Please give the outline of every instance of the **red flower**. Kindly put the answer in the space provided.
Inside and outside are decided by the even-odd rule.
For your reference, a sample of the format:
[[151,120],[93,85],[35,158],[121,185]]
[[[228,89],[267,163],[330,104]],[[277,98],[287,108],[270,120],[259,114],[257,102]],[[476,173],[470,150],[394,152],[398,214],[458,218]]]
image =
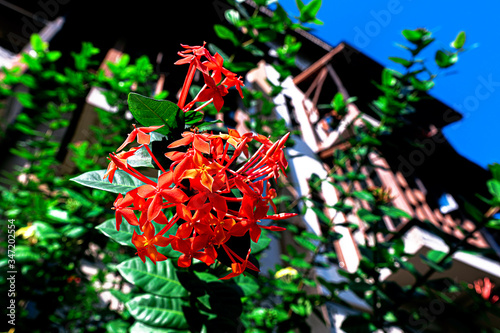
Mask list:
[[235,74],[223,67],[223,61],[224,61],[222,57],[219,53],[216,53],[212,61],[208,61],[204,62],[203,63],[208,70],[212,70],[212,76],[216,84],[220,83],[223,74],[226,76],[233,76],[237,75]]
[[[207,245],[208,235],[200,235],[202,236],[192,237],[185,240],[175,236],[173,236],[171,245],[173,249],[182,253],[183,253],[178,259],[178,267],[189,267],[191,264],[192,258],[195,258],[201,260],[203,259],[206,260],[206,253],[200,251]],[[213,263],[212,261],[209,265]]]
[[187,179],[199,180],[203,186],[212,192],[212,185],[214,181],[212,175],[220,171],[223,168],[218,163],[214,162],[210,162],[199,153],[197,151],[191,159],[185,160],[185,163],[180,162],[175,171],[177,175],[181,174],[180,179]]
[[[130,150],[131,151],[123,152],[119,153],[115,155],[115,158],[119,160],[122,164],[126,166],[126,168],[128,167],[127,160],[130,157],[134,155],[136,151],[140,148],[139,147],[135,147]],[[103,179],[109,178],[108,179],[111,184],[112,183],[114,178],[115,173],[118,168],[117,164],[112,160],[111,160],[109,164],[106,172],[104,175]]]
[[493,284],[487,276],[483,279],[475,280],[473,284],[469,284],[469,288],[474,288],[477,293],[485,300],[488,301],[493,304],[497,302],[498,301],[500,297],[497,295],[493,295],[491,294],[493,287],[494,289],[495,284]]
[[[223,246],[226,251],[226,252],[233,262],[231,265],[231,268],[232,272],[224,277],[220,278],[220,280],[224,280],[232,278],[237,276],[243,274],[247,267],[248,265],[248,268],[253,270],[259,272],[259,269],[249,262],[248,259],[251,252],[251,249],[249,249],[245,260],[243,260],[238,256],[228,247],[224,245]],[[237,262],[234,257],[235,257],[241,261],[241,263]]]
[[208,224],[206,224],[202,221],[199,221],[208,213],[211,208],[209,204],[204,205],[198,208],[193,216],[188,208],[181,204],[176,206],[178,217],[186,222],[181,224],[178,229],[176,235],[181,238],[189,238],[194,229],[199,234],[203,234],[210,233],[211,230]]
[[226,76],[226,77],[222,83],[224,85],[228,88],[235,87],[239,93],[241,98],[243,99],[244,98],[243,93],[241,87],[244,86],[244,85],[241,79],[241,75],[240,77],[237,77],[233,72],[233,75],[230,75]]
[[145,263],[145,257],[149,257],[154,264],[158,261],[163,261],[167,259],[165,256],[157,251],[156,246],[164,247],[169,245],[172,240],[171,238],[167,238],[160,235],[154,236],[155,231],[154,227],[152,223],[148,221],[144,226],[144,233],[141,235],[137,234],[135,229],[132,238],[132,242],[136,248],[138,252],[137,252],[142,261]]
[[167,172],[159,176],[157,187],[147,184],[138,188],[137,192],[140,197],[147,199],[150,201],[147,214],[147,219],[150,221],[155,219],[158,215],[163,207],[163,199],[170,203],[174,203],[175,204],[184,202],[188,200],[188,196],[181,190],[177,188],[171,188],[173,181],[173,172]]
[[167,148],[176,148],[180,146],[187,146],[192,143],[194,149],[200,153],[209,154],[210,152],[210,144],[208,143],[209,139],[206,134],[201,134],[190,132],[185,132],[181,134],[184,137],[170,144]]
[[128,192],[124,198],[122,194],[119,194],[114,203],[112,209],[116,210],[115,216],[116,222],[116,228],[118,232],[123,218],[131,225],[139,226],[139,222],[136,216],[133,211],[133,209],[128,207],[134,202],[134,197]]
[[[259,271],[249,260],[250,248],[245,259],[241,258],[227,245],[232,236],[241,237],[248,232],[253,242],[259,241],[262,228],[277,231],[285,230],[281,227],[260,225],[261,220],[281,220],[296,215],[287,213],[277,214],[273,201],[277,192],[271,188],[270,178],[278,178],[280,169],[284,173],[287,163],[283,149],[289,134],[274,143],[263,135],[248,133],[241,135],[235,129],[229,129],[227,134],[214,135],[200,132],[196,129],[183,133],[181,138],[174,138],[168,149],[183,147],[180,151],[170,151],[164,155],[171,160],[170,169],[165,170],[148,146],[151,140],[149,133],[163,126],[138,127],[134,128],[117,151],[136,140],[147,152],[160,169],[161,173],[157,181],[150,179],[127,163],[127,158],[131,157],[139,147],[133,148],[129,151],[110,155],[110,163],[104,177],[112,182],[115,171],[119,169],[145,184],[125,194],[119,194],[114,203],[116,226],[118,230],[124,218],[131,225],[140,226],[140,231],[134,231],[132,241],[142,262],[148,257],[153,263],[168,259],[156,249],[171,245],[174,250],[182,253],[178,260],[179,267],[189,267],[194,257],[210,266],[216,259],[221,246],[231,261],[231,273],[221,279],[227,279],[243,274],[247,269]],[[235,87],[242,97],[243,80],[223,66],[223,58],[218,54],[212,56],[204,45],[200,46],[181,45],[185,49],[178,53],[181,57],[175,64],[190,64],[180,95],[178,105],[185,112],[198,102],[205,102],[194,111],[200,110],[211,103],[220,112],[229,88]],[[185,103],[196,70],[202,71],[205,84],[195,98],[189,103]],[[248,142],[255,140],[261,145],[254,154],[248,158]],[[179,225],[175,235],[163,236],[175,223]],[[159,225],[163,228],[155,235],[155,225]],[[275,214],[267,215],[270,208],[274,209]],[[168,212],[163,210],[176,207]]]
[[157,126],[143,127],[137,128],[134,124],[134,130],[129,134],[127,138],[124,142],[117,150],[117,152],[121,150],[127,145],[135,141],[136,137],[139,144],[148,145],[150,142],[150,136],[148,133],[152,132],[160,128],[161,128],[166,125]]
[[223,96],[227,95],[228,91],[225,85],[216,85],[214,79],[208,75],[204,74],[203,75],[205,83],[205,89],[202,89],[198,95],[188,106],[191,107],[195,102],[212,101],[217,111],[219,111],[222,109],[224,102]]

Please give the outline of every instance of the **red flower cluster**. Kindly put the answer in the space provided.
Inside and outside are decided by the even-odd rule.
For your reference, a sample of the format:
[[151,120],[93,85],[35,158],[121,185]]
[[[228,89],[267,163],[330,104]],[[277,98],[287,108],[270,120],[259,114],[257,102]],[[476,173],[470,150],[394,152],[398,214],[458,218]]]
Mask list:
[[469,284],[469,288],[474,289],[484,300],[488,301],[493,304],[499,301],[500,297],[499,295],[492,294],[492,291],[495,285],[495,284],[492,283],[488,277],[483,278],[485,279],[481,279],[475,280],[473,284]]
[[[186,50],[177,53],[183,58],[174,63],[178,65],[183,64],[189,64],[188,72],[179,97],[178,106],[185,111],[190,110],[196,102],[207,102],[194,110],[196,111],[200,110],[212,102],[217,110],[220,111],[224,103],[223,97],[227,94],[230,87],[235,87],[238,91],[242,99],[243,95],[241,88],[244,85],[239,76],[223,67],[223,58],[217,52],[214,57],[210,53],[204,46],[189,46],[181,44]],[[191,103],[185,104],[188,93],[196,70],[199,70],[203,76],[205,84]],[[207,61],[202,61],[203,56]]]
[[[171,143],[165,156],[172,161],[170,168],[165,170],[158,161],[149,147],[150,142],[149,133],[162,127],[156,126],[138,128],[134,130],[120,147],[118,151],[137,139],[140,146],[125,152],[110,155],[111,162],[105,175],[112,183],[115,170],[119,169],[140,180],[145,184],[123,195],[119,194],[114,203],[117,231],[124,220],[134,226],[139,226],[142,234],[134,233],[131,239],[144,263],[147,256],[154,262],[168,259],[155,248],[169,246],[183,254],[178,259],[179,267],[189,267],[194,257],[210,266],[218,258],[216,248],[222,248],[230,259],[232,272],[222,279],[230,278],[241,274],[247,269],[259,271],[249,260],[250,248],[244,259],[236,253],[226,244],[231,237],[241,237],[248,232],[252,242],[258,242],[262,228],[278,231],[285,230],[281,227],[261,225],[262,220],[281,220],[296,215],[289,213],[277,214],[273,199],[277,192],[271,188],[270,179],[279,177],[279,170],[285,171],[287,164],[283,150],[288,135],[274,143],[264,136],[248,133],[241,135],[235,130],[230,129],[228,134],[209,134],[196,131],[184,132],[181,139]],[[222,59],[218,54],[214,57],[203,47],[184,46],[187,50],[180,53],[183,58],[176,63],[190,63],[190,68],[180,96],[179,106],[188,111],[195,102],[206,101],[213,102],[218,110],[222,105],[222,98],[227,92],[227,88],[233,85],[240,91],[241,80],[222,67]],[[156,183],[126,162],[141,147],[145,148],[162,171]],[[192,68],[202,71],[206,83],[196,98],[188,104],[184,105],[186,93],[192,80]],[[248,143],[254,139],[261,145],[253,155],[249,158]],[[177,224],[178,228],[175,234],[164,237],[165,233]],[[173,217],[168,219],[164,210],[175,207]],[[156,234],[152,221],[165,227]],[[274,209],[274,214],[268,215],[269,208]],[[200,61],[203,55],[208,61]]]

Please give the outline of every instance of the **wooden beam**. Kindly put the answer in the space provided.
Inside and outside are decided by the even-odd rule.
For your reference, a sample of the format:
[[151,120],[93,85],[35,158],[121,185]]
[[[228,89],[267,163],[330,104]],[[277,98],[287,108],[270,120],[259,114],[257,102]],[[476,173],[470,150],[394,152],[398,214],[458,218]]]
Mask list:
[[317,61],[293,79],[294,84],[297,85],[319,69],[324,66],[330,61],[332,57],[344,49],[345,45],[345,44],[342,43],[337,46],[331,51]]

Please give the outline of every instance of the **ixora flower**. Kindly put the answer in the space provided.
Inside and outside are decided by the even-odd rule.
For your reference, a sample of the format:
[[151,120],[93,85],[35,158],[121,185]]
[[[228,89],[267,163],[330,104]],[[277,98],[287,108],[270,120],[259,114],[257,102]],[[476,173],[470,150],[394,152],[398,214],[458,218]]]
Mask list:
[[[146,123],[147,127],[135,127],[114,155],[110,153],[110,164],[104,176],[111,182],[116,171],[121,170],[144,184],[124,194],[119,194],[114,203],[117,231],[124,222],[136,227],[131,240],[143,262],[148,258],[153,262],[167,260],[166,256],[159,252],[158,248],[170,246],[182,254],[177,261],[178,267],[189,267],[195,258],[211,266],[221,256],[230,260],[220,258],[232,271],[222,279],[228,279],[250,271],[259,271],[258,267],[250,261],[251,247],[235,250],[234,245],[238,238],[246,237],[257,243],[263,229],[281,231],[286,229],[273,225],[268,225],[269,221],[283,220],[296,215],[291,213],[278,213],[272,199],[276,197],[276,191],[271,188],[271,180],[276,180],[286,170],[287,162],[283,151],[288,135],[275,142],[261,135],[250,133],[240,134],[236,129],[229,129],[227,133],[204,133],[193,127],[176,137],[169,138],[164,150],[149,148],[152,142],[151,133],[168,130],[168,125]],[[190,46],[182,45],[185,50],[178,53],[182,57],[176,64],[188,64],[189,68],[176,108],[186,112],[198,112],[212,102],[219,111],[224,103],[223,97],[234,87],[241,95],[242,79],[223,67],[223,58],[218,54],[213,55],[203,46]],[[160,170],[158,180],[153,180],[134,168],[127,160],[145,149]],[[191,102],[185,103],[196,70],[201,71],[205,84]],[[120,152],[123,148],[137,140],[139,146],[127,151]],[[249,151],[252,140],[258,147],[252,155]],[[162,165],[159,160],[172,161]],[[155,224],[162,228],[155,231]]]
[[475,290],[477,294],[481,295],[481,296],[485,301],[489,301],[490,303],[494,304],[499,301],[500,297],[499,295],[492,294],[492,291],[495,286],[496,285],[492,283],[488,277],[483,278],[485,279],[481,279],[475,280],[473,284],[469,284],[469,288]]

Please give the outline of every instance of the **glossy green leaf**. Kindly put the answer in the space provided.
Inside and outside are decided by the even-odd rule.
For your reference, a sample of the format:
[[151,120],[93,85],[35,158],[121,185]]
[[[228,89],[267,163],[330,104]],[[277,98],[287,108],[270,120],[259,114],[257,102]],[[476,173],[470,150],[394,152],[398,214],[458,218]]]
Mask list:
[[412,62],[402,58],[398,57],[389,57],[389,61],[390,60],[396,63],[403,65],[403,66],[408,68],[409,67],[413,64]]
[[47,58],[50,62],[54,62],[58,60],[62,55],[63,54],[59,51],[49,51],[51,52],[47,52],[46,55]]
[[119,232],[116,229],[116,223],[114,218],[106,221],[96,227],[100,231],[104,234],[118,243],[127,246],[134,247],[131,241],[134,229],[137,233],[141,233],[139,226],[132,226],[125,221],[121,224]]
[[125,261],[118,265],[117,268],[120,273],[126,280],[148,292],[154,294],[161,296],[178,297],[186,296],[187,292],[178,280],[175,269],[170,260],[162,261],[153,264],[148,258],[144,264],[139,257],[136,257]]
[[499,229],[500,231],[500,220],[492,220],[488,221],[485,225],[485,227],[495,229]]
[[426,81],[421,81],[417,79],[413,76],[410,77],[410,82],[416,90],[423,91],[427,91],[434,87],[435,84],[434,81],[430,80]]
[[491,179],[487,181],[487,186],[489,191],[497,201],[500,201],[500,181],[499,181],[495,179]]
[[442,68],[446,68],[451,66],[457,62],[458,60],[458,55],[455,53],[451,53],[445,52],[439,49],[436,53],[435,57],[435,61],[438,66]]
[[109,333],[128,333],[128,330],[130,326],[130,324],[120,319],[119,319],[108,322],[106,325],[106,332]]
[[334,97],[331,104],[332,104],[333,108],[338,112],[342,110],[346,107],[346,105],[343,94],[339,92],[337,92]]
[[249,276],[239,275],[233,279],[234,281],[242,291],[244,296],[250,296],[254,294],[259,290],[259,286],[255,279]]
[[40,259],[41,255],[37,252],[33,252],[31,246],[17,245],[15,249],[15,257],[16,263],[22,263],[31,261],[35,261],[39,259]]
[[143,147],[135,151],[134,155],[128,158],[127,161],[128,165],[129,165],[135,168],[140,167],[146,167],[153,168],[152,159],[146,148]]
[[230,40],[234,45],[234,46],[238,46],[240,43],[234,32],[225,26],[219,24],[215,24],[214,27],[215,32],[219,38],[224,39]]
[[313,252],[316,251],[317,247],[315,244],[305,237],[301,236],[303,235],[298,235],[293,237],[296,242],[302,247],[308,250]]
[[231,62],[230,64],[229,62],[224,64],[224,66],[229,70],[233,72],[238,73],[246,72],[256,67],[256,64],[251,62],[241,62],[235,63]]
[[181,300],[177,298],[169,298],[146,294],[147,295],[137,296],[125,304],[127,308],[133,317],[147,325],[155,326],[165,328],[185,329],[188,328],[187,322],[183,312]]
[[34,235],[37,239],[41,240],[59,238],[61,237],[61,234],[52,227],[52,226],[45,222],[39,221],[34,221],[30,228],[31,228],[34,233]]
[[192,125],[202,121],[204,116],[205,115],[201,112],[197,111],[190,110],[192,111],[187,111],[185,114],[185,122],[186,126],[188,125]]
[[174,137],[179,136],[184,129],[185,120],[184,117],[184,113],[175,103],[165,100],[157,100],[134,93],[130,93],[128,96],[128,104],[130,111],[136,120],[145,127],[166,125],[156,131],[165,135]]
[[82,236],[86,233],[87,233],[88,229],[82,226],[67,225],[67,226],[62,229],[61,231],[63,234],[65,236],[69,238],[78,238]]
[[360,219],[366,222],[371,222],[380,221],[381,219],[381,217],[377,215],[376,215],[369,211],[363,208],[362,208],[358,210],[357,214]]
[[275,40],[276,38],[276,32],[272,30],[263,30],[265,31],[260,31],[257,37],[258,41],[262,43],[264,43]]
[[412,217],[406,212],[398,208],[394,207],[380,206],[379,209],[386,215],[393,218],[404,218],[411,219]]
[[77,177],[70,179],[73,181],[85,186],[98,189],[104,190],[109,192],[126,194],[125,193],[145,184],[141,181],[121,170],[117,170],[114,176],[113,183],[109,183],[108,179],[103,179],[106,170],[98,170],[96,171],[90,171],[83,174]]
[[494,179],[500,181],[500,164],[498,163],[488,164],[488,169],[489,169]]
[[241,20],[240,15],[240,14],[237,10],[233,9],[230,9],[225,11],[224,15],[227,21],[233,25],[238,26]]
[[39,34],[32,34],[30,38],[30,43],[34,51],[39,52],[43,52],[47,49],[48,45],[48,43],[44,42],[40,36]]
[[439,272],[442,272],[451,267],[452,263],[452,259],[453,258],[449,257],[443,263],[439,264],[439,262],[448,254],[446,253],[441,251],[435,250],[429,250],[426,256],[421,255],[422,260],[429,266],[435,270]]
[[267,230],[263,229],[262,228],[262,232],[258,242],[257,243],[251,242],[251,252],[252,254],[256,254],[264,250],[268,247],[271,242],[271,238],[266,234],[268,234]]
[[415,30],[403,30],[402,33],[405,38],[409,41],[416,44],[420,41],[425,34],[423,30],[417,29]]
[[482,212],[477,208],[473,205],[466,201],[464,201],[463,204],[463,206],[466,212],[477,222],[481,222],[484,218],[484,216]]
[[297,4],[299,8],[300,12],[300,16],[299,20],[304,23],[309,22],[313,22],[313,23],[321,25],[323,23],[317,19],[316,16],[322,4],[322,0],[311,0],[308,4],[304,5],[302,1],[297,1]]
[[364,190],[362,191],[356,191],[352,192],[352,196],[356,197],[356,198],[370,202],[374,202],[374,198],[372,194],[369,192]]
[[159,328],[146,325],[140,322],[135,322],[130,328],[130,333],[188,333],[191,331],[185,330],[178,330],[170,328],[165,329],[163,328]]
[[452,42],[451,46],[456,49],[460,49],[464,46],[466,38],[466,35],[464,31],[461,31],[457,36],[453,42]]

